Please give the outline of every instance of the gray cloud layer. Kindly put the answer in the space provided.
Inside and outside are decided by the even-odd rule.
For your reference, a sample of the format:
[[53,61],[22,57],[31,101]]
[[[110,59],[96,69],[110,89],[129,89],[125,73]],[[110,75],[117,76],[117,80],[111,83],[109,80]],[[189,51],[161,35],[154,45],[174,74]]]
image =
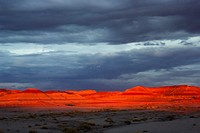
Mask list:
[[[41,88],[52,89],[58,88],[85,89],[93,87],[98,90],[107,89],[114,89],[125,88],[130,87],[134,85],[165,85],[176,83],[178,84],[183,83],[189,83],[195,85],[199,85],[196,79],[199,79],[200,71],[199,67],[200,58],[199,47],[171,48],[159,47],[154,49],[150,48],[146,48],[141,50],[134,50],[125,52],[121,52],[111,56],[108,56],[100,54],[74,55],[68,56],[70,55],[59,54],[53,53],[49,54],[25,55],[18,56],[7,53],[1,53],[1,68],[0,72],[1,82],[20,83],[32,83]],[[196,77],[192,77],[195,73]],[[184,77],[189,77],[185,79],[182,78]],[[172,77],[174,80],[171,81]],[[177,78],[176,80],[173,78]]]
[[31,1],[33,0],[0,0],[0,42],[4,43],[7,42],[23,42],[50,43],[55,43],[78,42],[84,43],[93,42],[108,42],[112,44],[117,44],[122,43],[160,39],[172,39],[183,38],[185,37],[199,35],[200,29],[199,25],[200,21],[200,1],[196,0],[186,0],[182,1],[176,0],[167,0],[163,1],[157,0],[153,0],[149,1],[145,0],[103,0],[99,1],[89,0],[51,0],[45,1],[37,0]]

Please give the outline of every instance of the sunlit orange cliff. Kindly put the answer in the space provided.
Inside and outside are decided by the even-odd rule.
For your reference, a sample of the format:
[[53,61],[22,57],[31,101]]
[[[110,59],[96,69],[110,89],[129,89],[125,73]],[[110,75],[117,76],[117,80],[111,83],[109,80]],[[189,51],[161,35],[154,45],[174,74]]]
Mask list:
[[60,108],[95,109],[155,109],[161,109],[180,110],[178,109],[185,110],[200,110],[200,88],[195,86],[181,85],[176,86],[152,87],[147,87],[139,86],[132,88],[126,90],[122,92],[121,91],[99,92],[92,90],[87,90],[75,91],[71,90],[61,91],[42,91],[38,89],[34,88],[28,88],[24,91],[18,90],[0,89],[0,108],[7,107],[39,107],[44,108],[48,107],[53,108]]

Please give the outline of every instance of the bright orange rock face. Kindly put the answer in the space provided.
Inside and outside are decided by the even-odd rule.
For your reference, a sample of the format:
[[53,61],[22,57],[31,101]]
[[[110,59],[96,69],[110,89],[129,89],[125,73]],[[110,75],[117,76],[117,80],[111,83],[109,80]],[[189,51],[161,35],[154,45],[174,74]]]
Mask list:
[[16,90],[0,89],[0,107],[30,107],[55,108],[62,107],[60,108],[89,109],[152,109],[161,110],[165,109],[170,110],[193,110],[195,111],[200,110],[200,89],[199,87],[183,85],[177,86],[151,87],[145,87],[139,86],[125,90],[124,92],[117,92],[119,91],[111,92],[97,92],[94,90],[89,90],[75,91],[71,90],[61,91],[47,91],[43,92],[38,89],[34,88],[28,88],[24,91]]

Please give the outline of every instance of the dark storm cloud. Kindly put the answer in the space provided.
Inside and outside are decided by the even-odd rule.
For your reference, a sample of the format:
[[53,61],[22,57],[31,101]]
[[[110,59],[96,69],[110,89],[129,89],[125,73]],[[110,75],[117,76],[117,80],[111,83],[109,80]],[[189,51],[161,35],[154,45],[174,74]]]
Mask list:
[[199,25],[200,21],[200,0],[186,0],[182,1],[178,0],[164,0],[166,1],[154,0],[149,1],[147,0],[103,0],[99,1],[89,0],[50,0],[46,1],[36,0],[0,0],[0,42],[4,43],[7,42],[24,42],[47,43],[57,43],[78,42],[82,43],[95,42],[108,42],[112,44],[127,43],[127,42],[142,41],[158,39],[172,39],[183,38],[185,37],[199,35],[200,29]]
[[160,46],[158,45],[164,46],[166,44],[163,42],[155,43],[147,42],[142,45],[147,46]]
[[[135,85],[161,85],[162,82],[167,85],[167,81],[171,83],[198,83],[197,80],[198,77],[192,77],[200,74],[200,68],[193,69],[192,66],[199,65],[200,59],[199,47],[188,47],[183,48],[147,48],[139,50],[135,50],[127,52],[122,52],[109,56],[104,55],[100,54],[76,55],[77,54],[72,55],[58,54],[59,52],[55,54],[51,53],[50,55],[48,54],[26,55],[18,56],[7,53],[2,54],[3,56],[0,62],[0,75],[1,83],[31,83],[38,87],[42,89],[86,89],[90,88],[99,90],[106,89],[126,88]],[[134,81],[127,83],[125,80],[131,79]],[[180,79],[188,76],[189,77],[181,81]],[[187,70],[180,68],[186,66]],[[154,73],[160,74],[159,76],[154,75]],[[148,74],[141,74],[146,72]],[[148,71],[154,71],[149,73]],[[162,71],[166,71],[163,73]]]
[[99,58],[96,60],[100,61],[96,63],[91,65],[90,64],[85,66],[85,70],[81,71],[85,73],[85,77],[86,77],[87,73],[90,78],[105,78],[110,79],[115,78],[123,74],[135,73],[142,72],[150,70],[169,69],[171,69],[178,66],[192,64],[199,63],[200,61],[200,57],[199,48],[186,48],[180,49],[176,48],[170,49],[161,49],[157,48],[153,49],[149,48],[148,49],[138,50],[139,51],[136,50],[128,52],[119,53],[118,55],[106,57]]
[[186,40],[184,40],[180,42],[181,44],[186,45],[193,45],[193,43],[185,41]]

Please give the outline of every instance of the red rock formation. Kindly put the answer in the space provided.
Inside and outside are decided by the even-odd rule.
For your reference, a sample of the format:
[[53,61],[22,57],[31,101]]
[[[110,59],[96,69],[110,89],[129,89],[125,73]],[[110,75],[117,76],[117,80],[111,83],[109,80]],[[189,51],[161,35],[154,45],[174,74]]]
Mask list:
[[97,92],[94,90],[87,90],[75,91],[71,90],[63,91],[46,91],[44,92],[38,89],[34,88],[28,88],[24,91],[16,90],[0,89],[0,107],[14,107],[12,106],[19,107],[31,107],[35,106],[40,107],[54,107],[73,108],[99,108],[97,109],[106,108],[120,108],[118,109],[127,108],[132,108],[130,109],[141,108],[147,109],[174,108],[180,107],[189,108],[194,108],[200,110],[200,89],[199,87],[183,85],[176,86],[152,87],[145,87],[139,86],[125,90],[124,92],[117,92],[119,91],[111,92]]
[[24,93],[42,93],[42,91],[36,88],[27,88],[27,89],[22,92]]
[[92,95],[98,93],[94,90],[82,90],[78,92],[78,94],[83,95]]
[[136,87],[125,90],[126,91],[122,94],[128,95],[126,94],[133,95],[153,95],[154,94],[151,89],[146,88],[142,86],[136,86]]

